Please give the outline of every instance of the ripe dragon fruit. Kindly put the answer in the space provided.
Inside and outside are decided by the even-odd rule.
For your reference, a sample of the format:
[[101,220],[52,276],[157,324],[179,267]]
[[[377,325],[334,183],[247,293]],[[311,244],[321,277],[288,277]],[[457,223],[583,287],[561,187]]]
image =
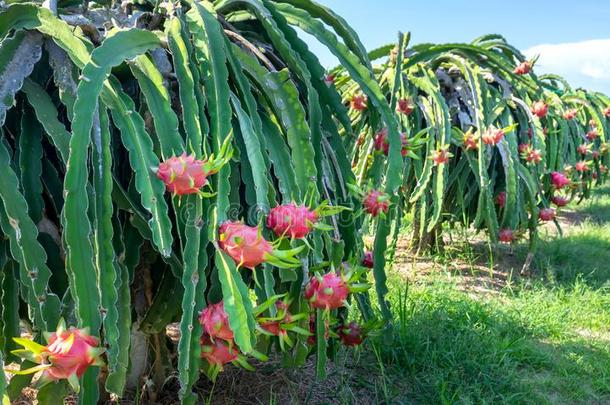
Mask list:
[[465,150],[478,150],[478,136],[473,133],[473,132],[469,130],[465,134],[464,132],[463,141],[463,145]]
[[599,134],[597,129],[595,128],[587,132],[586,137],[588,141],[592,142],[599,137]]
[[584,172],[589,170],[589,167],[587,162],[585,161],[579,161],[574,166],[576,171],[580,172]]
[[[389,153],[389,145],[388,132],[387,128],[384,128],[375,135],[374,143],[374,147],[376,151],[382,152],[387,157]],[[400,133],[401,149],[401,154],[404,158],[408,152],[408,141],[407,137],[405,133]]]
[[544,208],[539,211],[539,215],[538,216],[541,221],[552,221],[555,217],[555,210],[552,208]]
[[258,227],[254,227],[248,226],[240,222],[227,221],[222,224],[219,229],[219,239],[218,243],[219,247],[229,255],[237,264],[247,268],[253,269],[258,265],[267,261],[273,249],[270,243],[266,241],[260,232]]
[[514,241],[515,240],[515,236],[513,230],[505,228],[500,230],[498,236],[498,238],[501,242],[506,243],[510,243]]
[[396,110],[397,112],[408,116],[412,114],[415,108],[415,107],[413,103],[410,99],[399,99],[397,103],[397,106]]
[[332,74],[328,74],[324,76],[324,81],[327,86],[332,86],[335,82],[335,76]]
[[522,156],[527,162],[532,164],[536,164],[540,163],[542,159],[542,155],[540,151],[540,150],[529,147]]
[[569,179],[566,176],[566,175],[560,172],[552,172],[550,175],[553,186],[557,189],[562,189],[562,188],[567,186],[571,183]]
[[368,98],[364,95],[356,95],[351,98],[350,104],[351,108],[356,111],[362,111],[366,109],[367,108],[367,104]]
[[201,348],[201,357],[207,361],[211,365],[220,367],[221,370],[225,364],[238,360],[239,353],[232,340],[228,342],[221,339],[212,340],[210,336],[206,334],[203,334],[200,340]]
[[569,199],[565,197],[556,195],[558,196],[553,196],[551,199],[552,203],[556,205],[558,207],[562,207],[566,206],[569,202]]
[[200,315],[199,321],[202,326],[205,333],[210,336],[211,340],[217,339],[221,339],[229,341],[233,339],[234,335],[232,329],[230,328],[228,316],[224,308],[224,302],[220,301],[219,303],[210,305],[203,310]]
[[505,207],[506,201],[506,193],[507,192],[503,191],[499,193],[498,194],[495,199],[496,204],[501,208]]
[[338,335],[342,343],[346,346],[352,347],[360,345],[364,339],[364,332],[361,327],[357,323],[352,321],[348,324],[344,325],[339,328]]
[[536,116],[540,118],[542,118],[546,116],[548,112],[548,105],[542,101],[537,101],[535,102],[534,102],[531,108],[531,112]]
[[[309,318],[309,335],[306,343],[310,346],[314,346],[317,340],[316,337],[316,316],[312,313]],[[327,340],[330,335],[330,331],[328,319],[324,320],[325,332],[324,336]]]
[[165,183],[167,191],[179,195],[197,194],[201,188],[207,184],[207,178],[213,171],[206,171],[206,161],[195,159],[194,155],[187,155],[185,153],[178,157],[172,157],[159,164],[157,172],[157,177]]
[[571,109],[566,111],[565,111],[563,115],[564,119],[569,120],[573,120],[576,116],[578,111],[575,109]]
[[318,215],[312,210],[305,206],[298,206],[293,203],[289,203],[272,208],[267,218],[267,227],[272,230],[276,235],[281,236],[287,235],[295,239],[300,239],[306,237],[313,228],[318,219]]
[[61,321],[56,331],[50,334],[45,333],[48,343],[45,347],[28,339],[20,338],[14,338],[15,342],[25,348],[25,350],[18,350],[13,353],[39,365],[29,369],[19,371],[18,374],[28,374],[43,371],[37,385],[39,388],[51,382],[66,379],[75,391],[79,391],[79,379],[90,366],[101,366],[105,364],[100,355],[106,350],[99,347],[98,339],[90,335],[87,329],[66,328],[65,323]]
[[518,153],[520,154],[524,154],[530,147],[531,149],[531,145],[526,143],[522,143],[518,145]]
[[607,108],[603,110],[603,113],[605,117],[610,117],[610,107],[607,107]]
[[517,75],[524,75],[530,72],[532,68],[532,66],[531,62],[527,61],[523,61],[516,67],[515,68],[513,72]]
[[387,213],[389,208],[389,196],[381,191],[376,190],[372,190],[364,197],[363,204],[365,211],[375,217],[382,213]]
[[450,158],[454,156],[445,149],[438,149],[432,153],[432,156],[430,157],[433,161],[435,165],[439,165],[448,163]]
[[322,309],[336,309],[344,306],[349,293],[349,288],[347,282],[339,275],[333,272],[330,272],[322,276],[312,276],[305,289],[304,297],[310,301],[310,307]]
[[362,259],[361,264],[365,267],[369,268],[373,268],[374,266],[374,255],[372,251],[366,251]]
[[503,138],[505,134],[503,130],[499,129],[489,128],[483,133],[482,138],[483,143],[487,144],[488,145],[493,145],[491,146],[498,144]]
[[582,155],[586,155],[589,151],[589,146],[586,144],[582,144],[577,147],[577,152]]

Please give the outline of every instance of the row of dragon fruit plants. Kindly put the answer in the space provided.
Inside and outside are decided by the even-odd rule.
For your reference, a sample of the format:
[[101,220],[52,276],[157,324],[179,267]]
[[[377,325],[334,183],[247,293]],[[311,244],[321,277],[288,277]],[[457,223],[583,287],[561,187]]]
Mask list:
[[[73,391],[83,404],[92,404],[109,394],[120,397],[146,383],[145,391],[160,391],[169,377],[178,376],[182,403],[198,403],[194,386],[202,372],[213,381],[229,362],[248,369],[272,355],[282,357],[285,366],[299,366],[315,355],[317,377],[324,378],[327,361],[343,346],[358,346],[381,328],[391,328],[392,312],[386,297],[386,263],[392,256],[405,213],[415,211],[414,241],[431,246],[441,237],[442,224],[456,222],[488,231],[491,241],[513,242],[527,230],[533,253],[538,223],[555,219],[555,207],[590,195],[591,186],[605,178],[609,158],[605,138],[609,101],[604,95],[571,89],[559,76],[534,76],[531,63],[500,37],[489,36],[464,45],[408,45],[408,36],[401,36],[398,44],[367,53],[352,29],[334,12],[309,0],[226,0],[177,6],[170,4],[83,5],[60,1],[58,8],[19,3],[0,10],[0,119],[2,137],[0,159],[6,170],[0,181],[1,275],[0,359],[13,377],[0,373],[0,392],[5,401],[13,400],[35,379],[38,402],[51,403]],[[294,28],[311,34],[340,59],[341,66],[327,73]],[[178,322],[178,344],[169,342],[167,326]],[[362,242],[367,232],[375,237],[372,247]]]

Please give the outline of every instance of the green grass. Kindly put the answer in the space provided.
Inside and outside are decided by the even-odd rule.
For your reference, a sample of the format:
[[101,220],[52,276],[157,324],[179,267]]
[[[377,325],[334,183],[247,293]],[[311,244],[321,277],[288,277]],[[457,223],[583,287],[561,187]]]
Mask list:
[[[474,262],[476,257],[469,248],[454,250],[447,257],[439,258],[438,270],[417,276],[416,281],[406,288],[404,278],[395,272],[388,282],[393,287],[389,297],[397,313],[397,326],[393,337],[384,336],[373,343],[373,353],[378,360],[363,367],[367,375],[373,375],[375,367],[377,377],[369,377],[374,383],[377,397],[388,403],[541,404],[585,404],[610,403],[610,188],[604,188],[593,200],[573,209],[568,216],[581,222],[568,228],[563,239],[546,234],[534,265],[534,277],[526,280],[514,280],[497,292],[479,293],[464,289],[459,276],[442,265],[458,257]],[[523,257],[523,249],[517,249],[516,256]]]

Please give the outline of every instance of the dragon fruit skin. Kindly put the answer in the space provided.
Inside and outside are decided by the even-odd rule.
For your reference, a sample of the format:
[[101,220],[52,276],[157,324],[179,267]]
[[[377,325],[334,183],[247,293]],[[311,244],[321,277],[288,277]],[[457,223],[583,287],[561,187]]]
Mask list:
[[550,175],[552,184],[556,189],[560,189],[567,186],[571,183],[569,179],[566,176],[566,175],[560,172],[552,172]]
[[233,259],[235,263],[247,268],[253,269],[258,265],[266,261],[266,255],[271,253],[273,249],[270,243],[264,239],[258,228],[248,226],[240,222],[230,221],[226,221],[219,227],[219,238],[218,243],[219,247]]
[[212,173],[206,173],[204,168],[206,161],[195,159],[195,155],[187,155],[185,153],[180,156],[171,157],[160,163],[157,172],[157,177],[163,181],[168,191],[177,195],[186,195],[198,193],[201,188],[207,184],[207,176]]
[[47,359],[51,366],[44,371],[45,378],[55,381],[62,379],[69,379],[74,374],[80,379],[90,365],[103,364],[99,356],[103,350],[99,348],[99,342],[97,338],[90,336],[86,330],[82,330],[71,328],[69,330],[65,330],[53,333],[49,338],[46,351],[42,353],[42,357]]
[[333,272],[330,272],[321,277],[315,276],[312,277],[306,287],[304,297],[310,301],[310,307],[322,309],[336,309],[344,306],[349,293],[349,289],[347,284],[342,277]]
[[366,251],[362,259],[361,264],[365,267],[369,268],[373,268],[374,266],[374,255],[372,251]]
[[376,190],[371,190],[365,197],[363,201],[363,205],[366,212],[376,217],[381,213],[387,213],[389,208],[389,203],[388,198],[386,194],[380,191]]
[[201,313],[199,319],[205,333],[207,333],[212,339],[221,339],[229,341],[234,338],[234,334],[231,328],[230,328],[228,316],[224,308],[224,302],[220,301],[219,303],[207,306]]
[[541,221],[552,221],[555,217],[555,210],[552,208],[544,208],[539,211],[539,215],[538,216]]
[[345,346],[351,347],[360,345],[364,339],[364,334],[362,329],[358,323],[354,322],[350,322],[350,323],[339,328],[338,334],[341,341]]
[[293,203],[289,203],[272,208],[267,218],[267,227],[272,230],[276,235],[281,236],[287,235],[295,239],[300,239],[306,237],[313,228],[318,219],[318,215],[306,206],[298,206]]
[[226,364],[237,360],[239,353],[233,341],[228,342],[221,339],[212,340],[209,335],[205,334],[200,338],[201,348],[201,354],[202,358],[212,365],[219,366],[221,367]]

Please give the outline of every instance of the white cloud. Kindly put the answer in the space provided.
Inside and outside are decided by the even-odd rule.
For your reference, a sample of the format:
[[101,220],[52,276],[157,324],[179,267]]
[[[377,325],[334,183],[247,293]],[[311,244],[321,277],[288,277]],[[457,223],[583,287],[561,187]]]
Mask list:
[[538,72],[559,74],[564,77],[575,87],[582,87],[592,90],[600,91],[610,94],[610,39],[599,39],[579,42],[552,44],[542,44],[534,46],[523,52],[529,57],[539,54],[540,56],[536,66]]

